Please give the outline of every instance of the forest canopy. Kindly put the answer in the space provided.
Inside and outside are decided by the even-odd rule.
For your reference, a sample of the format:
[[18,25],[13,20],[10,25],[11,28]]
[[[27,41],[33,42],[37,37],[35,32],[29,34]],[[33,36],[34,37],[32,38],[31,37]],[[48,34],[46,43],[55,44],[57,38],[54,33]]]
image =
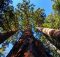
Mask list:
[[[50,0],[54,2],[53,3],[52,8],[54,12],[49,14],[47,17],[44,9],[45,8],[41,9],[43,8],[35,8],[35,5],[33,4],[31,4],[30,0],[22,0],[22,3],[18,3],[16,8],[14,8],[13,4],[12,6],[13,1],[11,0],[0,0],[0,34],[1,32],[0,38],[1,37],[2,34],[3,35],[4,37],[1,38],[2,39],[3,39],[0,43],[1,43],[0,46],[1,44],[0,52],[0,56],[5,56],[6,57],[6,55],[4,53],[5,49],[9,46],[10,42],[13,47],[14,45],[17,41],[18,41],[20,36],[21,36],[22,33],[23,35],[25,30],[29,30],[32,31],[33,36],[36,38],[38,38],[38,40],[42,41],[43,44],[48,46],[44,46],[50,48],[50,46],[47,45],[47,41],[50,45],[52,43],[52,47],[53,45],[53,43],[51,42],[48,41],[53,40],[54,40],[54,42],[55,44],[55,40],[57,44],[59,44],[60,42],[57,41],[60,41],[56,39],[52,37],[53,38],[42,35],[43,33],[36,29],[36,27],[50,28],[53,29],[51,28],[56,29],[60,29],[60,1],[58,0]],[[51,47],[51,53],[53,54],[53,57],[57,57],[55,56],[57,53],[57,56],[60,56],[57,52],[57,51],[59,47],[55,49],[55,47],[53,51]],[[7,36],[9,36],[7,38],[5,36],[6,35]],[[28,33],[27,31],[26,35]],[[7,33],[5,34],[2,33]],[[10,36],[11,34],[11,38]],[[5,39],[3,38],[6,38],[6,39]]]

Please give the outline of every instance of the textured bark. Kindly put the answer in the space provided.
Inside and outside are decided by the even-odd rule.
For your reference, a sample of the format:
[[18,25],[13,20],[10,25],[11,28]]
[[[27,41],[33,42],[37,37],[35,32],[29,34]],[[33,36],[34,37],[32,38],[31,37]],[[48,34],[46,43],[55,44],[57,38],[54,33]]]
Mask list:
[[45,28],[38,27],[36,28],[46,36],[48,37],[46,37],[49,41],[50,39],[50,42],[54,44],[56,47],[60,49],[60,30],[56,29]]
[[43,28],[37,27],[37,29],[50,37],[59,38],[60,38],[60,30],[47,28]]
[[11,32],[1,33],[0,34],[0,44],[3,42],[15,33],[17,32],[15,31],[9,31]]
[[45,49],[40,41],[34,38],[31,32],[27,31],[25,31],[21,38],[20,38],[18,42],[16,42],[16,43],[10,52],[7,56],[8,57],[51,57],[51,56],[47,54]]

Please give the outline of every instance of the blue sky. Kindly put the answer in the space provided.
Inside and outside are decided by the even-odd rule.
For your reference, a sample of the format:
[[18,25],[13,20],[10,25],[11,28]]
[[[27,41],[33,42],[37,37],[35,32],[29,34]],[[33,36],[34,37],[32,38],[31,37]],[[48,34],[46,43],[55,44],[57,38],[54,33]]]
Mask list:
[[[30,0],[32,4],[33,3],[37,9],[38,8],[41,7],[39,8],[44,8],[46,15],[48,15],[53,12],[52,8],[52,4],[51,0]],[[17,4],[17,3],[22,2],[22,0],[13,0],[13,4],[15,8]]]

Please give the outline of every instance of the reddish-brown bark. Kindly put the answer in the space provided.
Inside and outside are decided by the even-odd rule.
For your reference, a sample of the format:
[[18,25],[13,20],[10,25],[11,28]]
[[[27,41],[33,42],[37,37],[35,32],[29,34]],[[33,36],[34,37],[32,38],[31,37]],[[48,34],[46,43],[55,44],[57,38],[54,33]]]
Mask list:
[[[20,38],[18,42],[16,42],[16,43],[10,52],[7,56],[8,57],[49,57],[46,52],[46,51],[41,42],[33,37],[32,32],[28,30],[29,31],[25,30],[27,31],[24,31],[24,33],[21,38]],[[50,55],[50,57],[51,57],[51,56]]]
[[60,30],[56,29],[45,28],[37,27],[37,29],[45,35],[48,40],[52,43],[58,48],[60,49]]

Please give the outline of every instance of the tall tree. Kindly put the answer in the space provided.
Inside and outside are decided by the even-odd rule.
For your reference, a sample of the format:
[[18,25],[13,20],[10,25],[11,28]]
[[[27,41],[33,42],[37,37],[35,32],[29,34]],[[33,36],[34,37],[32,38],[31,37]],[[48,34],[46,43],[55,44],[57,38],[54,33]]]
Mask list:
[[19,17],[20,15],[20,20],[21,22],[19,23],[23,25],[21,26],[25,26],[22,28],[26,29],[27,28],[31,28],[31,26],[32,24],[40,26],[44,21],[43,20],[45,19],[45,15],[44,10],[39,8],[35,10],[34,7],[34,5],[29,3],[31,2],[29,0],[27,1],[28,0],[23,0],[21,4],[20,2],[18,5],[18,9],[16,10],[20,13]]
[[[45,35],[50,42],[52,42],[52,44],[56,46],[56,47],[60,49],[60,38],[59,40],[60,36],[60,30],[52,29],[48,28],[44,28],[38,27],[36,28]],[[54,41],[54,42],[53,43],[53,41]]]

